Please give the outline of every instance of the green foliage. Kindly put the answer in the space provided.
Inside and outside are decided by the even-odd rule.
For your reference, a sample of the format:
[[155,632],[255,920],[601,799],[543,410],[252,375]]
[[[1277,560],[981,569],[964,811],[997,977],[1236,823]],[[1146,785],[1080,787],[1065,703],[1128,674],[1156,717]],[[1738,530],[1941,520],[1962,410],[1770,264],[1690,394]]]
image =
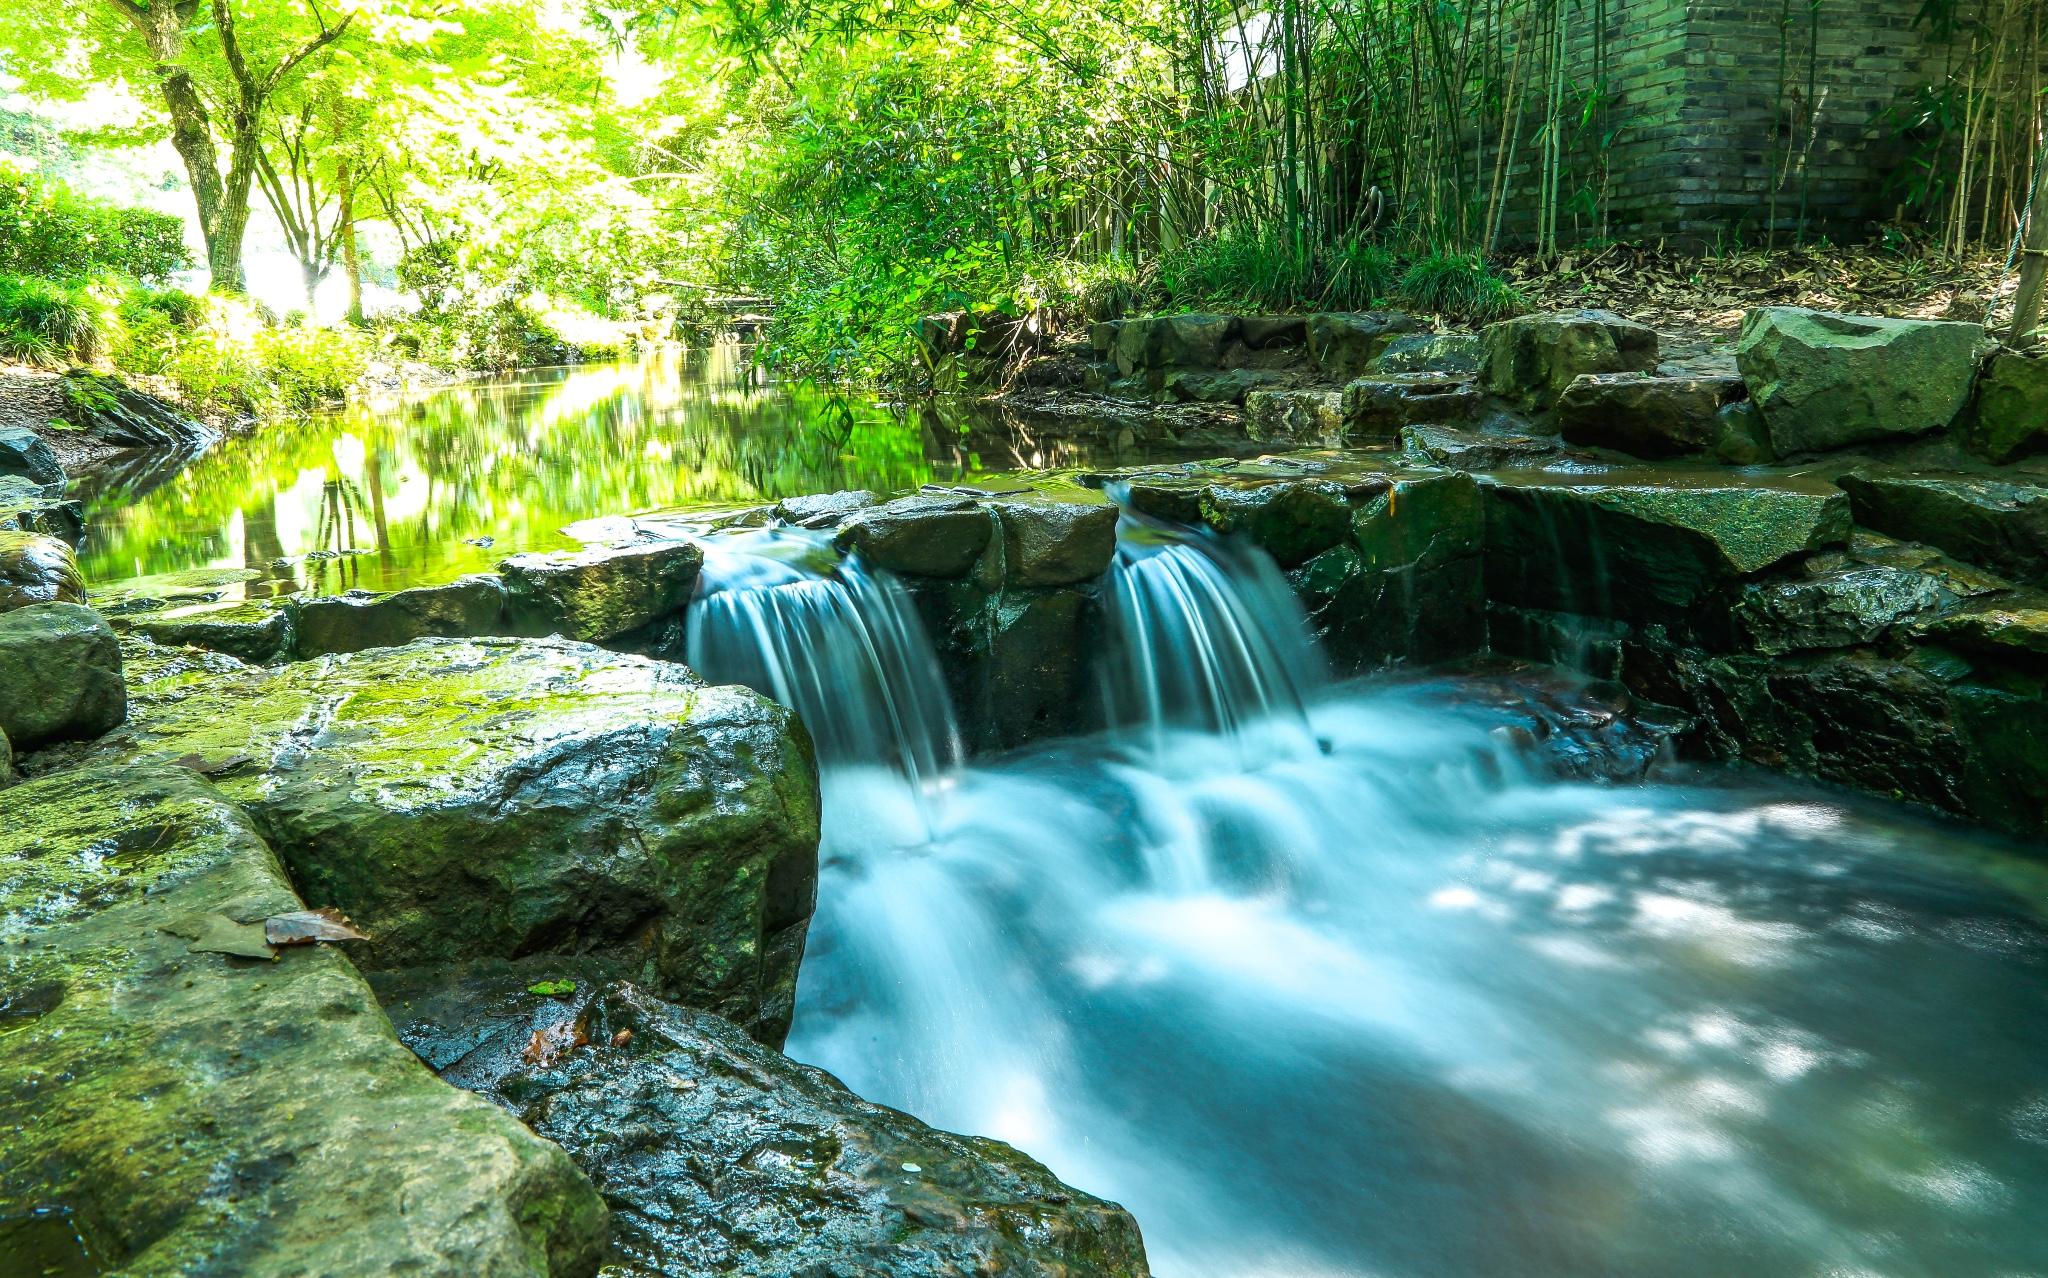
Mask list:
[[183,224],[178,218],[143,209],[123,208],[75,194],[66,186],[30,172],[0,167],[0,272],[55,277],[80,277],[113,272],[148,281],[163,281],[192,264],[183,241]]
[[110,323],[108,309],[89,284],[76,280],[54,280],[0,274],[0,356],[54,367],[97,357],[108,342]]
[[1515,287],[1495,273],[1478,256],[1437,251],[1415,261],[1401,277],[1397,292],[1400,301],[1409,307],[1478,323],[1509,317],[1527,309],[1526,301]]

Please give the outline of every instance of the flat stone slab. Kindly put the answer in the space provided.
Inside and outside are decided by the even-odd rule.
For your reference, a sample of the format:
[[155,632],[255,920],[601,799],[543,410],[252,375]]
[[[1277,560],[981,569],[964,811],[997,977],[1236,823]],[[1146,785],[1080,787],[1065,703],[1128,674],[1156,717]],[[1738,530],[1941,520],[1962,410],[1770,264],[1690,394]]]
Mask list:
[[507,609],[519,633],[554,634],[591,643],[614,639],[669,618],[682,610],[691,597],[702,562],[702,549],[691,541],[650,541],[564,552],[519,554],[499,565],[507,596]]
[[706,687],[687,669],[562,640],[434,640],[264,669],[178,658],[135,661],[135,716],[102,747],[128,758],[179,760],[206,773],[258,817],[303,892],[350,915],[374,937],[354,954],[369,967],[411,966],[537,952],[612,954],[644,982],[693,1004],[718,1010],[774,1043],[786,1032],[815,886],[818,806],[810,743],[790,712],[740,687]]
[[1867,469],[1844,476],[1840,482],[1852,501],[1858,523],[1889,535],[1936,546],[1957,558],[2030,583],[2048,584],[2048,483],[1974,476],[1938,476]]
[[0,1100],[0,1220],[42,1213],[35,1254],[60,1272],[346,1278],[588,1275],[600,1260],[607,1231],[603,1201],[564,1154],[491,1105],[438,1080],[398,1041],[367,985],[338,949],[303,945],[266,953],[261,920],[304,907],[250,821],[189,769],[131,764],[65,772],[8,789],[0,832],[0,1031],[7,1045]]

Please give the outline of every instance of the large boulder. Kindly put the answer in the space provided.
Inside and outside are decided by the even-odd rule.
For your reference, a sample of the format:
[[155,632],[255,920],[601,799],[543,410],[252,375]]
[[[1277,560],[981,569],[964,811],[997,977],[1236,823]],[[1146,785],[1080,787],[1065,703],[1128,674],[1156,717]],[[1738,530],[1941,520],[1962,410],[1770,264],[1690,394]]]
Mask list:
[[913,577],[950,578],[964,576],[977,562],[993,537],[994,521],[988,511],[972,498],[906,497],[861,511],[843,524],[834,540],[839,549],[858,554],[870,566]]
[[1655,461],[1712,450],[1723,431],[1721,410],[1744,395],[1742,379],[1732,376],[1657,376],[1625,373],[1584,375],[1574,379],[1557,400],[1554,420],[1562,437],[1572,444],[1609,448]]
[[1548,410],[1574,381],[1581,375],[1652,371],[1658,364],[1658,338],[1653,329],[1605,311],[1582,310],[1513,318],[1490,325],[1481,334],[1483,353],[1480,380],[1484,390],[1503,398],[1522,411],[1536,412]]
[[2048,449],[2048,356],[2002,351],[1989,360],[1979,381],[1962,436],[1967,447],[1994,463],[2004,464]]
[[520,554],[499,564],[507,596],[506,609],[518,633],[549,634],[589,642],[604,642],[656,625],[681,611],[692,595],[702,563],[702,550],[692,541],[639,542],[616,546],[589,547],[579,551]]
[[[672,1005],[626,984],[556,999],[457,986],[395,1003],[403,1033],[447,1078],[493,1096],[563,1148],[599,1182],[614,1215],[613,1260],[629,1272],[661,1278],[808,1278],[842,1274],[881,1278],[998,1274],[1031,1278],[1140,1278],[1148,1272],[1137,1226],[1123,1209],[1064,1185],[1031,1158],[997,1141],[939,1132],[900,1112],[865,1102],[827,1074],[762,1047],[719,1018]],[[535,1063],[529,1045],[582,1037],[590,1047]]]
[[73,770],[10,788],[0,833],[0,1023],[8,1054],[0,1085],[0,1218],[10,1222],[8,1272],[156,1276],[503,1278],[587,1278],[601,1261],[607,1223],[602,1199],[561,1151],[488,1103],[437,1080],[397,1039],[367,985],[337,949],[311,944],[274,950],[264,943],[264,919],[306,908],[250,821],[186,768],[130,765]]
[[1306,327],[1309,352],[1315,365],[1329,381],[1348,382],[1366,373],[1373,362],[1402,335],[1419,333],[1422,323],[1412,316],[1399,312],[1318,313],[1308,317]]
[[160,398],[135,389],[116,378],[83,369],[70,370],[60,382],[66,421],[93,439],[119,448],[145,448],[188,451],[203,448],[219,439],[210,427],[191,419]]
[[1238,330],[1236,317],[1194,313],[1129,319],[1122,321],[1116,333],[1115,359],[1121,372],[1127,376],[1144,371],[1171,368],[1214,368],[1220,363],[1226,345]]
[[1868,441],[1923,434],[1952,424],[1969,400],[1984,332],[1980,324],[1841,315],[1794,307],[1768,307],[1749,312],[1737,346],[1738,366],[1779,456],[1825,451]]
[[[363,592],[302,600],[291,609],[295,654],[300,660],[394,646],[429,637],[470,638],[506,634],[506,590],[497,576],[477,573],[443,585],[416,587],[386,594]],[[560,582],[553,565],[537,566],[521,579],[525,587],[540,579],[557,588],[547,594],[548,607],[541,611],[547,623],[571,627],[586,623],[604,629],[594,618],[605,614],[604,607]]]
[[1067,586],[1094,580],[1108,571],[1116,549],[1117,507],[1104,502],[1079,502],[1026,498],[991,503],[1002,533],[1005,584],[1032,587]]
[[0,727],[19,750],[30,750],[53,742],[94,738],[122,724],[127,708],[121,649],[116,635],[98,613],[83,605],[47,602],[0,613]]
[[1714,590],[1798,556],[1848,543],[1851,529],[1849,500],[1831,485],[1797,480],[1745,483],[1690,478],[1667,483],[1627,478],[1531,476],[1496,476],[1486,485],[1488,597],[1522,607],[1645,620],[1684,618]]
[[1960,559],[2027,582],[2048,583],[2048,483],[1964,476],[1939,476],[1865,469],[1844,476],[1840,482],[1852,501],[1858,523],[1894,537],[1935,546]]
[[69,545],[48,535],[0,529],[0,613],[39,603],[85,603],[85,586]]
[[198,679],[178,665],[136,673],[134,717],[107,745],[123,755],[183,760],[216,776],[226,794],[250,807],[309,898],[344,910],[375,938],[356,953],[370,967],[399,967],[545,952],[601,955],[661,991],[735,1019],[770,1043],[785,1034],[815,886],[818,806],[811,746],[791,713],[742,688],[704,686],[685,668],[557,640],[427,641],[267,669],[210,670]]
[[59,488],[66,482],[66,475],[54,451],[47,442],[34,432],[22,426],[0,426],[0,477],[17,476],[43,489]]

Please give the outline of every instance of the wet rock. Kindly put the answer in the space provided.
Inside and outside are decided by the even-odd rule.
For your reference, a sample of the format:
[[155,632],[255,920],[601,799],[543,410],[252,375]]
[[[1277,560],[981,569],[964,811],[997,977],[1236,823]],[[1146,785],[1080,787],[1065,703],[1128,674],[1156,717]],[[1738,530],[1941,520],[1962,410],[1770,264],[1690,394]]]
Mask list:
[[45,535],[0,529],[0,613],[39,603],[85,603],[85,587],[70,547],[65,542]]
[[[793,1278],[845,1273],[881,1278],[999,1273],[1037,1278],[1141,1278],[1147,1270],[1137,1226],[1122,1209],[1065,1186],[1031,1158],[999,1142],[939,1132],[900,1112],[864,1102],[828,1074],[764,1049],[721,1019],[668,1004],[628,984],[569,1001],[442,997],[407,1003],[399,1019],[437,1043],[481,1004],[507,1025],[446,1066],[446,1075],[493,1096],[563,1148],[599,1183],[613,1212],[613,1260],[635,1273],[674,1278]],[[525,1061],[502,1040],[525,1041],[551,1012],[555,1023],[580,1024],[591,1045],[544,1069]]]
[[843,524],[834,542],[842,551],[859,554],[870,566],[914,577],[950,578],[964,576],[980,558],[992,539],[995,520],[973,499],[918,496],[898,499],[861,512]]
[[1852,501],[1858,523],[1891,536],[1935,546],[1957,558],[2029,582],[2048,582],[2048,483],[1960,476],[1948,477],[1865,469],[1844,476],[1840,482]]
[[940,597],[926,603],[928,622],[938,644],[949,691],[966,745],[975,752],[997,752],[1049,737],[1086,731],[1094,655],[1099,649],[1100,600],[1098,583],[1059,588],[1005,586],[991,589],[967,582],[928,583],[941,589]]
[[1399,312],[1374,311],[1354,313],[1324,313],[1308,316],[1306,324],[1309,353],[1314,363],[1329,380],[1348,382],[1366,373],[1372,361],[1380,355],[1400,336],[1419,332],[1423,326],[1415,317]]
[[1848,498],[1831,486],[1811,482],[1721,483],[1699,477],[1586,479],[1579,482],[1543,477],[1524,479],[1501,476],[1486,485],[1489,597],[1516,606],[1645,620],[1683,617],[1720,585],[1764,571],[1788,559],[1848,542],[1851,527]]
[[20,778],[15,768],[13,751],[11,743],[7,738],[4,731],[0,731],[0,789],[4,789],[17,783]]
[[100,615],[84,605],[46,602],[0,613],[0,727],[19,750],[31,750],[51,742],[90,739],[122,724],[127,706],[119,641]]
[[1979,381],[1961,438],[1971,450],[1993,462],[2004,464],[2048,449],[2048,357],[2003,351],[1990,358]]
[[1556,404],[1555,421],[1563,438],[1572,444],[1609,448],[1652,460],[1661,460],[1711,450],[1722,433],[1721,409],[1746,393],[1739,377],[1668,377],[1623,373],[1582,375],[1566,387]]
[[1289,380],[1286,374],[1272,370],[1239,368],[1226,370],[1181,370],[1168,373],[1164,383],[1165,392],[1175,401],[1210,404],[1241,404],[1250,393],[1285,384]]
[[1934,619],[1923,627],[1921,633],[1930,639],[1972,651],[2024,661],[2048,660],[2048,597],[2033,591],[1982,602],[1968,609]]
[[293,611],[287,607],[264,601],[218,603],[202,602],[114,618],[115,629],[146,636],[158,644],[199,648],[221,653],[250,664],[261,665],[291,659],[294,647]]
[[1483,509],[1476,482],[1464,474],[1390,477],[1380,490],[1359,500],[1348,540],[1309,559],[1289,575],[1315,631],[1336,668],[1350,673],[1397,660],[1440,661],[1477,652],[1485,642]]
[[579,551],[516,555],[498,565],[506,591],[506,612],[519,633],[556,635],[596,643],[623,636],[663,620],[682,610],[692,595],[702,560],[702,549],[691,541],[658,541],[586,548]]
[[1106,573],[1115,554],[1118,511],[1114,505],[1022,498],[991,503],[1003,535],[1004,583],[1021,586],[1065,586],[1090,581]]
[[1555,458],[1561,447],[1555,439],[1500,429],[1469,428],[1438,423],[1421,423],[1403,428],[1400,434],[1402,451],[1411,458],[1429,464],[1465,471],[1489,471],[1508,467],[1540,465]]
[[1246,435],[1255,442],[1289,442],[1335,444],[1341,437],[1343,426],[1342,391],[1295,389],[1291,390],[1253,390],[1244,400]]
[[774,511],[777,518],[800,527],[816,529],[835,527],[853,514],[879,504],[882,499],[869,490],[852,490],[826,494],[786,498],[776,504]]
[[1487,640],[1491,652],[1560,667],[1601,679],[1618,679],[1622,669],[1623,645],[1633,631],[1629,624],[1612,619],[1501,604],[1489,604],[1487,611]]
[[1219,364],[1225,347],[1238,328],[1235,317],[1207,314],[1180,314],[1163,316],[1124,319],[1118,331],[1115,354],[1118,367],[1127,376],[1141,371],[1174,368],[1214,368]]
[[1343,391],[1341,403],[1348,439],[1386,443],[1396,440],[1404,427],[1419,423],[1441,424],[1470,421],[1477,416],[1483,400],[1476,388],[1467,380],[1428,374],[1410,374],[1353,380]]
[[[478,574],[443,585],[417,587],[386,594],[363,592],[299,601],[293,608],[294,653],[301,660],[396,646],[427,637],[473,638],[505,633],[506,590],[496,576]],[[260,644],[260,635],[247,635],[248,640]],[[226,651],[214,643],[200,645]]]
[[66,475],[55,453],[47,443],[31,430],[20,426],[0,426],[0,478],[12,476],[24,479],[42,489],[60,488],[66,481]]
[[1307,340],[1307,318],[1299,315],[1252,315],[1240,317],[1238,336],[1245,346],[1254,350],[1269,350],[1303,346]]
[[1374,376],[1421,373],[1468,378],[1475,378],[1480,372],[1483,356],[1483,344],[1477,334],[1450,334],[1416,333],[1396,337],[1367,364],[1366,373]]
[[70,771],[9,789],[0,834],[0,1024],[7,1036],[8,1067],[0,1081],[0,1218],[56,1210],[94,1247],[96,1265],[126,1274],[304,1275],[583,1278],[599,1264],[607,1228],[602,1199],[562,1152],[486,1102],[432,1078],[397,1040],[370,991],[338,949],[303,945],[263,956],[261,920],[305,907],[249,820],[187,769],[131,766]]
[[211,428],[180,413],[166,401],[126,385],[122,380],[80,368],[67,372],[60,383],[66,421],[93,439],[117,447],[190,451],[210,445],[220,437]]
[[790,713],[743,689],[705,687],[683,668],[557,640],[432,640],[272,668],[136,676],[136,714],[107,747],[119,756],[193,760],[257,817],[305,893],[352,916],[374,939],[352,951],[368,967],[412,966],[533,952],[614,955],[651,986],[736,1019],[770,1043],[785,1034],[815,883],[817,784],[809,743]]
[[1881,565],[1854,565],[1800,579],[1746,584],[1732,606],[1732,617],[1745,645],[1766,654],[1875,645],[1917,621],[1956,604],[1962,596],[1947,587],[1937,574]]
[[48,495],[42,487],[23,476],[0,474],[0,530],[40,534],[53,537],[75,548],[82,545],[84,528],[83,507],[78,501]]
[[1217,531],[1228,534],[1242,534],[1267,551],[1283,569],[1293,568],[1344,540],[1349,532],[1352,512],[1343,486],[1332,481],[1309,479],[1277,482],[1214,482],[1202,490],[1200,500],[1201,516]]
[[1770,307],[1752,311],[1745,321],[1737,351],[1738,366],[1780,456],[1830,450],[1865,441],[1921,434],[1948,426],[1964,408],[1970,396],[1983,329],[1977,324],[1840,315],[1793,307]]
[[1580,375],[1651,371],[1658,364],[1658,339],[1653,329],[1604,311],[1582,310],[1514,318],[1488,326],[1481,334],[1483,353],[1480,383],[1483,390],[1502,397],[1524,412],[1548,410]]
[[1765,426],[1753,403],[1747,399],[1725,405],[1719,412],[1711,451],[1717,459],[1731,465],[1748,466],[1767,464],[1777,459]]

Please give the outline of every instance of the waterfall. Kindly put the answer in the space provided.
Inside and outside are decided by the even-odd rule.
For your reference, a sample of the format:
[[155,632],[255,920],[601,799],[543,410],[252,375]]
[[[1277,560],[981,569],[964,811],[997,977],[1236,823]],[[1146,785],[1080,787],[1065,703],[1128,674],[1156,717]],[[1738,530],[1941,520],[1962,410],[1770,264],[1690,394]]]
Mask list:
[[884,765],[916,785],[932,783],[963,761],[961,738],[933,651],[909,596],[892,578],[868,572],[855,560],[839,561],[825,534],[779,527],[708,538],[696,596],[688,612],[686,647],[691,666],[713,683],[740,683],[795,709],[806,723],[825,768]]
[[1109,578],[1109,637],[1102,667],[1102,693],[1108,724],[1159,748],[1172,730],[1214,733],[1245,746],[1249,760],[1269,751],[1271,732],[1306,728],[1308,701],[1328,683],[1323,660],[1313,646],[1298,600],[1265,552],[1203,531],[1178,528],[1126,511],[1119,525],[1117,556]]

